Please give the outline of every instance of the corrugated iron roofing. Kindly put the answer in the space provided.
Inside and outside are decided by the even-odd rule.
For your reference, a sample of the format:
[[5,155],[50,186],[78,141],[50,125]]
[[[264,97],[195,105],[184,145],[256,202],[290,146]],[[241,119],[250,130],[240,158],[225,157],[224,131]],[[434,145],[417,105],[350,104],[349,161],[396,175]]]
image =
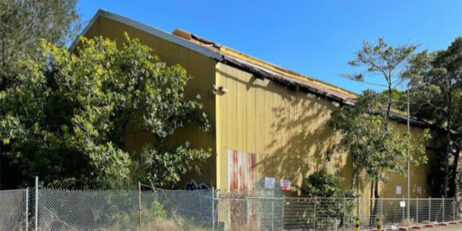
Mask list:
[[289,70],[253,57],[225,46],[216,43],[182,30],[178,29],[173,32],[173,34],[206,48],[223,55],[223,62],[240,67],[241,68],[246,69],[259,77],[267,78],[296,88],[302,88],[318,95],[323,96],[342,103],[348,103],[349,100],[356,98],[356,94],[352,92],[307,76],[302,75]]
[[[98,11],[81,33],[81,35],[85,35],[86,31],[94,24],[98,17],[103,17],[120,22],[158,37],[200,53],[217,61],[232,65],[250,72],[257,77],[266,78],[284,85],[309,92],[314,94],[343,104],[352,105],[357,94],[333,85],[294,72],[289,70],[253,57],[232,49],[184,31],[177,29],[171,34],[142,23],[133,20],[110,12],[99,9]],[[408,119],[403,112],[393,111],[391,117],[394,120],[405,123]],[[416,126],[427,127],[434,127],[426,122],[419,121],[415,118],[411,118],[411,124]],[[78,45],[80,39],[76,39],[71,45],[69,49],[72,50]]]

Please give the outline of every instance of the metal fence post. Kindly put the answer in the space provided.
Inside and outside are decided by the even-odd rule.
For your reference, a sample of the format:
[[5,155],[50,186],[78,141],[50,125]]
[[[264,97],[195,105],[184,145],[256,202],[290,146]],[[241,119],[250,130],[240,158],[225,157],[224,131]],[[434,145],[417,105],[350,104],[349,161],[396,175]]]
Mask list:
[[343,227],[346,227],[346,217],[345,219],[346,213],[346,199],[344,195],[343,198],[343,216],[342,220],[343,218],[342,224],[343,222]]
[[26,188],[25,203],[25,220],[26,218],[25,225],[25,230],[28,231],[29,229],[29,216],[28,218],[29,214],[29,188]]
[[273,231],[274,229],[274,201],[272,200],[274,200],[272,197],[271,202],[271,230]]
[[[406,216],[405,215],[405,209],[406,205],[405,207],[402,208],[402,218],[404,221]],[[404,197],[402,197],[402,201],[404,202]],[[410,206],[408,205],[406,206],[408,207]]]
[[316,197],[314,197],[314,221],[313,219],[314,225],[314,231],[316,230],[316,208],[317,210],[316,201]]
[[141,231],[142,229],[142,210],[141,193],[141,184],[142,183],[138,182],[138,196],[139,212],[139,225],[138,230]]
[[443,196],[442,201],[442,220],[444,223],[445,219],[445,201]]
[[38,231],[38,176],[36,176],[35,179],[35,215],[34,213],[35,219],[34,223],[35,229],[35,231]]
[[431,197],[429,197],[428,200],[428,206],[429,204],[428,209],[429,221],[431,221]]
[[383,199],[384,198],[380,197],[380,214],[379,218],[381,219],[383,215]]
[[215,229],[215,191],[213,186],[212,188],[212,231],[216,230]]
[[453,207],[452,205],[453,209],[452,208],[453,212],[452,219],[453,220],[457,219],[454,217],[456,217],[455,214],[455,199],[453,199],[452,203]]
[[418,215],[418,211],[419,209],[418,204],[419,198],[416,198],[416,222],[418,223],[419,222]]
[[281,219],[282,218],[281,220],[282,224],[281,223],[282,229],[284,229],[285,223],[285,198],[286,197],[282,196],[282,215]]

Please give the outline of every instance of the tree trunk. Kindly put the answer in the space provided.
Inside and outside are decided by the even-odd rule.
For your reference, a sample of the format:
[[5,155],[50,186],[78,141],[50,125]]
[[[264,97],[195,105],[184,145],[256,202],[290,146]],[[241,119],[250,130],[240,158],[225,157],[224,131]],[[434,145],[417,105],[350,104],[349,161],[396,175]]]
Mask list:
[[453,197],[457,196],[458,187],[457,186],[457,178],[458,164],[460,157],[460,148],[457,148],[455,153],[454,154],[454,158],[451,170],[451,175],[449,187],[448,197]]
[[377,213],[379,204],[378,202],[379,196],[379,191],[378,187],[380,182],[378,175],[375,180],[375,186],[374,192],[375,190],[374,199],[374,206],[371,218],[372,226],[374,225],[374,222],[377,217]]
[[372,226],[373,224],[373,213],[374,207],[373,200],[372,200],[374,196],[374,192],[375,184],[374,185],[375,180],[373,180],[371,181],[370,198],[370,203],[369,207],[370,211],[369,216],[370,214],[369,219],[369,226]]
[[357,175],[357,171],[354,167],[353,169],[352,178],[351,188],[351,192],[355,192],[354,191],[356,187]]
[[448,197],[449,180],[450,171],[449,173],[449,159],[452,149],[453,142],[452,144],[451,130],[452,122],[451,124],[452,104],[452,91],[451,84],[447,78],[446,82],[448,91],[446,93],[448,108],[446,112],[446,120],[447,124],[446,139],[446,151],[444,159],[444,172],[443,191],[443,195],[444,197]]
[[388,94],[387,107],[385,117],[384,126],[386,131],[388,132],[388,123],[390,115],[392,102],[392,86],[391,77],[389,77],[388,79],[387,77],[388,87]]

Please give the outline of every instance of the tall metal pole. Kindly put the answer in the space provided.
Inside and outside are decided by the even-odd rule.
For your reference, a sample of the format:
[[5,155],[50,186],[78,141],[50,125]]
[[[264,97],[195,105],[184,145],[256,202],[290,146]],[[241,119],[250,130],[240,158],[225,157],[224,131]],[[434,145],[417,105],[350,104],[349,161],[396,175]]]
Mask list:
[[[410,151],[408,147],[408,153],[407,170],[408,174],[407,185],[407,192],[408,196],[407,209],[407,218],[410,219],[410,189],[411,191],[410,182],[410,177],[411,179],[410,170]],[[411,137],[410,128],[410,111],[409,92],[409,84],[407,87],[407,129],[409,137],[408,142],[410,142],[410,135]]]

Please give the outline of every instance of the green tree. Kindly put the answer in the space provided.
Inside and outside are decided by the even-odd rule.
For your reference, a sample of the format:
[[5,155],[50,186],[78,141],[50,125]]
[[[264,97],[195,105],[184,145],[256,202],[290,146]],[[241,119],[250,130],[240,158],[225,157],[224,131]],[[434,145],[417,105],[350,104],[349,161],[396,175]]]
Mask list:
[[[326,169],[322,169],[313,173],[306,178],[303,179],[300,189],[302,195],[306,197],[314,198],[315,207],[318,208],[318,216],[328,218],[323,222],[333,226],[335,220],[343,222],[344,216],[351,217],[354,206],[353,200],[354,194],[350,191],[342,189],[339,183],[335,177],[327,172]],[[310,223],[320,223],[315,220],[311,220],[313,217],[309,217],[306,221],[310,227]],[[305,215],[312,213],[312,207],[306,208]],[[303,220],[303,215],[298,219]],[[344,198],[348,198],[345,201]]]
[[17,62],[26,56],[33,58],[38,57],[37,50],[34,48],[39,44],[41,39],[60,45],[64,44],[67,39],[74,38],[78,31],[80,25],[79,16],[76,9],[77,0],[36,0],[32,1],[28,0],[2,0],[0,3],[0,91],[13,81],[19,67]]
[[[435,125],[440,128],[437,132],[442,133],[439,136],[440,152],[435,155],[435,160],[431,163],[436,164],[432,169],[433,182],[437,184],[433,187],[439,191],[433,193],[439,196],[454,197],[457,190],[457,173],[458,165],[462,143],[462,102],[461,98],[462,92],[462,37],[457,37],[446,50],[433,52],[423,51],[413,56],[405,74],[410,80],[410,89],[413,94],[413,109],[414,115]],[[450,156],[453,160],[450,167]]]
[[410,134],[400,132],[391,126],[388,130],[384,130],[385,119],[382,108],[387,101],[387,98],[370,90],[365,90],[362,94],[358,96],[353,106],[344,106],[333,112],[328,124],[337,132],[341,134],[341,138],[338,144],[334,145],[334,150],[348,153],[352,158],[353,166],[351,190],[355,189],[358,175],[364,170],[372,180],[379,180],[375,183],[385,180],[381,174],[385,171],[396,172],[404,175],[406,169],[403,164],[408,160],[416,165],[426,161],[425,148],[424,143],[429,137],[429,132],[427,131],[420,137],[411,138]]
[[[353,107],[347,106],[341,108],[337,111],[333,112],[329,123],[342,137],[339,143],[336,147],[340,150],[345,151],[352,157],[353,163],[353,176],[352,189],[354,189],[357,176],[361,171],[365,171],[371,180],[371,197],[379,198],[378,189],[380,182],[386,180],[383,175],[384,172],[396,172],[400,174],[405,174],[406,170],[403,163],[408,162],[417,165],[426,160],[424,143],[430,136],[427,129],[422,136],[412,142],[410,133],[403,133],[397,130],[392,125],[388,129],[384,129],[387,123],[384,107],[389,99],[372,91],[366,91],[358,97]],[[375,200],[375,203],[370,205],[371,214],[377,214],[378,200]],[[370,224],[373,225],[373,216],[371,216]]]
[[[346,74],[345,76],[351,79],[362,82],[367,82],[366,77],[371,78],[381,78],[385,83],[387,94],[386,100],[383,105],[385,106],[381,115],[383,115],[383,127],[387,133],[389,129],[389,123],[393,102],[393,89],[398,85],[402,83],[403,77],[402,75],[405,71],[409,59],[417,47],[416,45],[402,45],[397,47],[393,47],[385,42],[384,38],[379,38],[376,44],[371,44],[367,42],[363,42],[363,46],[360,50],[356,52],[356,58],[348,62],[348,64],[354,67],[365,67],[365,70],[360,73],[352,74]],[[378,178],[371,182],[371,183],[374,193],[375,198],[379,198],[378,189],[378,184],[379,180]]]
[[[179,182],[181,174],[194,167],[197,162],[210,156],[209,150],[195,149],[189,147],[188,142],[178,146],[168,146],[167,140],[178,128],[198,123],[204,132],[210,127],[199,101],[185,99],[184,93],[185,87],[189,79],[185,70],[178,65],[168,66],[153,55],[151,49],[126,36],[126,41],[118,47],[115,42],[101,38],[89,39],[81,38],[81,44],[74,53],[70,53],[64,48],[60,48],[50,43],[42,42],[37,52],[39,59],[28,58],[22,61],[20,66],[22,70],[8,87],[0,92],[0,139],[3,144],[2,154],[17,168],[21,170],[22,178],[27,180],[38,174],[45,185],[65,187],[118,187],[130,185],[130,181],[148,181],[155,186],[169,186]],[[129,127],[134,127],[138,130],[152,137],[152,141],[145,145],[142,152],[129,154],[124,143],[126,132]]]

